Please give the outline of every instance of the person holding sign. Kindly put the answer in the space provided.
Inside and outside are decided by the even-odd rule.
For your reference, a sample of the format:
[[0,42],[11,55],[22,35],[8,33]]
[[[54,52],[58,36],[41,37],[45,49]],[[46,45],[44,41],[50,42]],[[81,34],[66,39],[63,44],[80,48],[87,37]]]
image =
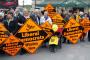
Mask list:
[[41,15],[42,15],[40,19],[40,24],[42,24],[46,22],[47,20],[52,26],[52,21],[50,17],[48,16],[48,12],[44,10],[45,11],[41,11]]
[[29,11],[25,8],[24,7],[23,15],[18,15],[17,18],[19,27],[21,27],[25,22],[27,18],[31,18],[30,17]]
[[[39,19],[36,14],[32,13],[34,14],[29,14],[31,13],[27,10],[29,9],[24,8],[23,12],[23,16],[21,15],[17,18],[19,27],[21,27],[26,21],[26,19],[30,18],[35,22],[38,24],[39,24]],[[38,20],[38,21],[37,22],[37,20]]]
[[53,34],[50,39],[49,42],[49,48],[51,52],[55,52],[56,51],[56,47],[59,46],[61,49],[61,43],[60,38],[60,34],[57,33],[58,29],[58,26],[55,24],[53,24],[52,28],[52,32]]
[[[41,25],[45,23],[45,22],[49,22],[47,23],[51,24],[52,27],[52,21],[50,17],[48,16],[48,12],[44,10],[45,11],[41,11],[40,24]],[[44,42],[44,47],[47,47],[49,39],[51,38],[49,36]]]
[[40,11],[37,9],[35,9],[30,15],[33,21],[37,23],[39,26],[40,24]]
[[3,20],[4,25],[9,31],[12,35],[12,33],[14,34],[17,33],[15,32],[19,30],[17,30],[18,26],[16,19],[15,17],[14,19],[14,16],[12,12],[8,12],[7,17],[7,18],[4,22]]
[[[87,34],[87,32],[83,32],[82,37],[81,35],[81,40],[79,41],[86,41],[84,39]],[[85,13],[82,19],[83,20],[89,20],[88,15],[89,14]],[[82,22],[82,21],[81,20],[81,22]]]

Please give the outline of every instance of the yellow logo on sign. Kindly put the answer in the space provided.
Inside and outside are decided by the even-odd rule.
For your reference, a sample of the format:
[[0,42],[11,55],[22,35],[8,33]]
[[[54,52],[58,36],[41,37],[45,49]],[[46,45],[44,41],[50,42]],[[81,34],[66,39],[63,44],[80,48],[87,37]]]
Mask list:
[[73,43],[75,43],[73,44],[77,43],[82,34],[83,30],[84,29],[80,26],[81,25],[74,20],[76,19],[70,19],[66,24],[64,27],[63,34],[65,37]]
[[24,26],[20,29],[18,33],[20,32],[24,32],[33,31],[41,30],[41,28],[37,28],[40,26],[36,25],[36,23],[31,23],[34,22],[30,19],[27,19],[27,21]]
[[74,19],[72,18],[65,24],[64,28],[75,27],[76,26],[80,26],[80,24]]

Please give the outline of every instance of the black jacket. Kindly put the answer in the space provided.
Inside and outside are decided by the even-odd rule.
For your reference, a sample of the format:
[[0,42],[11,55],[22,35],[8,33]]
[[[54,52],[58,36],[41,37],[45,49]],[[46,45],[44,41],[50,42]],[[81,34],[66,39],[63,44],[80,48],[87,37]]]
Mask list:
[[[19,23],[24,24],[26,22],[26,18],[23,16],[19,14],[18,13],[17,19]],[[32,15],[31,13],[30,17],[34,22],[38,23],[37,20],[38,17],[39,21],[41,19],[37,16],[37,19],[33,13]]]
[[7,20],[6,20],[3,22],[5,27],[6,27],[9,32],[15,34],[18,30],[18,25],[16,20],[15,19],[12,21],[10,21],[9,25]]

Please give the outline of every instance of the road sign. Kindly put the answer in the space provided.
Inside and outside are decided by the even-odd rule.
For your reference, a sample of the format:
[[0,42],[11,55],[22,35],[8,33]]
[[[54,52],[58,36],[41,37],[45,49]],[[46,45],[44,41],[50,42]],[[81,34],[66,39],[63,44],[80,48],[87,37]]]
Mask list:
[[9,34],[10,34],[6,28],[5,29],[4,24],[0,23],[0,44],[1,44],[7,39]]
[[81,24],[77,23],[75,19],[71,18],[66,24],[64,27],[63,34],[65,37],[73,43],[76,44],[80,38],[83,32],[83,27],[79,25]]
[[48,15],[52,18],[54,15],[55,14],[56,14],[55,8],[50,4],[47,4],[44,9],[47,11],[48,11]]
[[26,23],[24,24],[26,25],[23,25],[16,35],[16,37],[20,38],[20,40],[24,43],[23,48],[30,53],[35,53],[35,52],[44,40],[46,38],[47,34],[46,32],[41,29],[43,28],[39,28],[41,27],[35,23],[35,22],[30,19],[28,19]]
[[82,18],[84,19],[80,22],[81,26],[85,27],[84,28],[84,31],[85,33],[89,31],[90,29],[90,20],[87,18]]
[[47,20],[45,23],[40,26],[44,29],[42,30],[46,31],[48,34],[48,36],[46,38],[50,37],[52,35],[51,28],[52,30],[52,26]]
[[50,11],[54,9],[54,8],[51,4],[48,4],[45,6],[45,10]]
[[60,14],[57,14],[52,17],[53,23],[53,24],[57,24],[59,28],[63,28],[65,23],[64,19],[63,18]]
[[21,41],[14,36],[12,34],[2,45],[2,47],[3,51],[4,51],[9,54],[9,55],[14,56],[19,52],[23,44],[21,43],[23,42],[19,42]]

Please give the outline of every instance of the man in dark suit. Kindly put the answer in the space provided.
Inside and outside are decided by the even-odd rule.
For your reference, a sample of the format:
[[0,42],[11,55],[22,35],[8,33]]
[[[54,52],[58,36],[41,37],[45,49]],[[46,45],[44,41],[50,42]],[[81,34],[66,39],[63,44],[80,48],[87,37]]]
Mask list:
[[34,13],[30,14],[30,12],[25,8],[23,12],[23,15],[22,15],[19,13],[17,17],[19,29],[26,21],[26,19],[30,18],[39,25],[39,18],[40,20],[39,16]]
[[8,12],[6,19],[6,20],[3,21],[4,25],[8,30],[11,34],[15,34],[18,30],[17,27],[18,29],[18,25],[16,19],[16,17],[15,19],[12,12]]

